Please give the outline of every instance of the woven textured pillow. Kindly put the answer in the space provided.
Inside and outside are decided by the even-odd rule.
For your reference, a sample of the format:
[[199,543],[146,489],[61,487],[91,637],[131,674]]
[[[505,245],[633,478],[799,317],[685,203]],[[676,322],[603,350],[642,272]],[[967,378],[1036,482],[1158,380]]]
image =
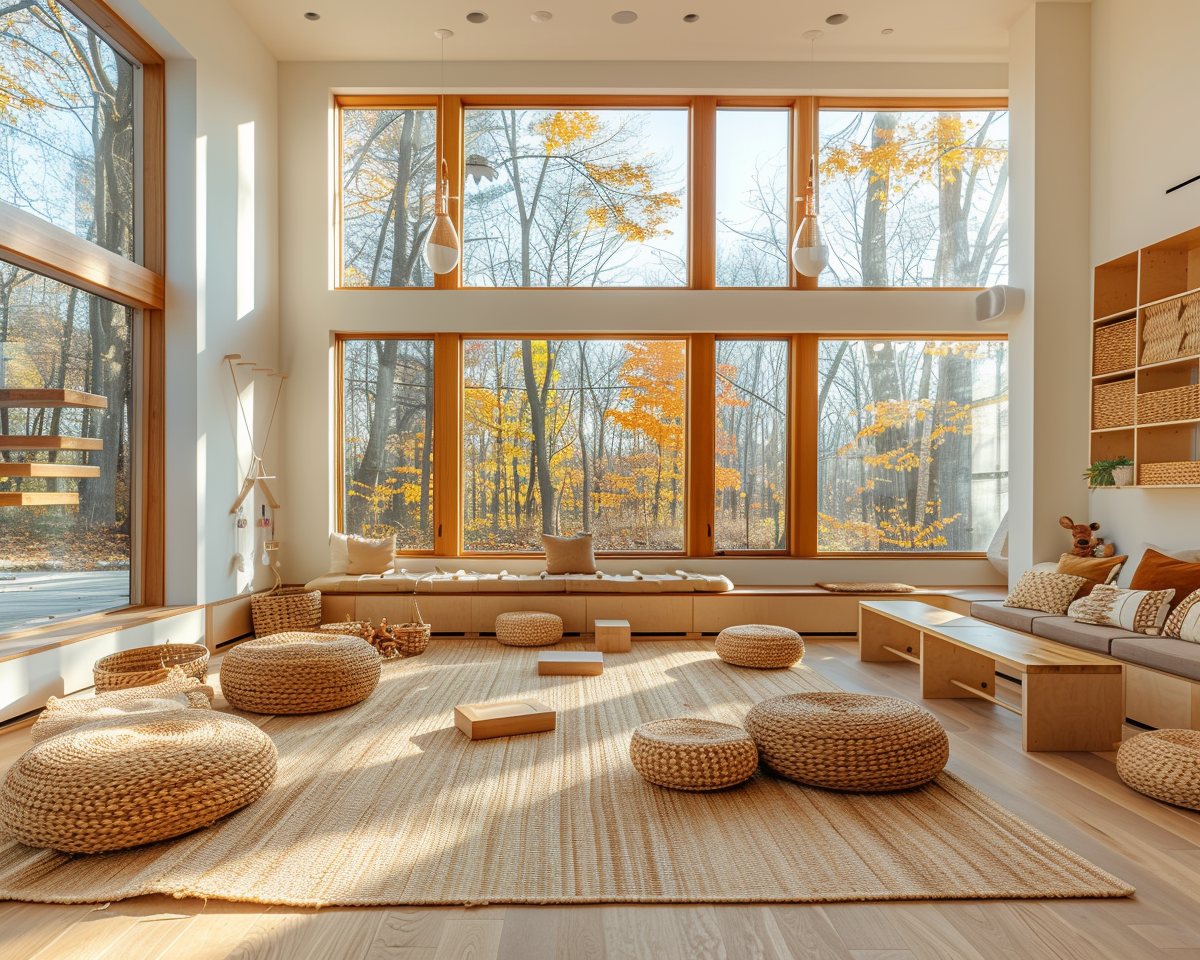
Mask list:
[[1176,605],[1168,617],[1163,628],[1163,635],[1169,637],[1200,643],[1200,590],[1195,590],[1187,595],[1183,600]]
[[1097,585],[1088,595],[1070,604],[1067,614],[1079,622],[1113,626],[1148,635],[1160,635],[1168,615],[1170,601],[1175,593],[1172,589],[1151,591],[1126,590],[1110,584]]
[[1004,602],[1003,606],[1037,610],[1054,615],[1063,615],[1078,591],[1086,582],[1085,577],[1057,573],[1026,571]]
[[350,575],[381,574],[392,568],[394,560],[396,539],[394,535],[386,538],[378,539],[351,537],[347,540],[348,554],[348,567],[346,572]]
[[571,538],[542,535],[543,546],[546,556],[546,572],[551,575],[568,574],[595,574],[596,568],[592,534],[586,533]]

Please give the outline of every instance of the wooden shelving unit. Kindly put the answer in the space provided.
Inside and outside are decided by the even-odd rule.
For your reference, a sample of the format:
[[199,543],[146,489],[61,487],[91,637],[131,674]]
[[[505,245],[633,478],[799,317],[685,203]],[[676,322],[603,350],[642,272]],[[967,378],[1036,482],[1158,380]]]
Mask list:
[[[73,390],[57,389],[0,389],[0,408],[69,408],[107,409],[107,399],[102,396]],[[60,479],[77,479],[100,476],[100,468],[96,466],[31,461],[9,462],[0,461],[0,479],[35,478]],[[34,436],[0,435],[0,450],[16,451],[65,450],[95,451],[104,448],[101,439],[63,436]],[[18,491],[0,491],[0,507],[35,507],[57,505],[78,505],[79,492]]]
[[[1097,266],[1094,273],[1090,444],[1091,462],[1127,456],[1135,462],[1135,484],[1142,487],[1200,487],[1200,227]],[[1187,482],[1145,482],[1149,478],[1183,475]]]

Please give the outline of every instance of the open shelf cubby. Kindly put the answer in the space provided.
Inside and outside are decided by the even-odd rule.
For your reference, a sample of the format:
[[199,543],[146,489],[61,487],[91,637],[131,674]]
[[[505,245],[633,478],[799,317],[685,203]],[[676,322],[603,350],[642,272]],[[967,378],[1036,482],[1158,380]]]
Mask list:
[[1196,228],[1095,267],[1092,336],[1091,425],[1091,462],[1127,457],[1136,463],[1135,484],[1142,487],[1200,486],[1200,228]]

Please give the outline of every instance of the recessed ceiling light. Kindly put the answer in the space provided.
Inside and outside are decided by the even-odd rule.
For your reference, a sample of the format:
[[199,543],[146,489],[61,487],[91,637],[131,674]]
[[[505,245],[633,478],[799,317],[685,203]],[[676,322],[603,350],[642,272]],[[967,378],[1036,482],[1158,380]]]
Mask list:
[[824,33],[823,31],[814,29],[807,31],[803,34],[803,38],[813,41],[817,40],[823,37]]
[[839,13],[838,14],[834,14],[826,18],[826,23],[833,25],[838,25],[846,22],[849,18],[849,14]]
[[690,13],[683,16],[684,22],[691,23],[697,22],[700,18],[698,14]]
[[638,16],[635,12],[626,10],[617,12],[612,15],[612,21],[618,24],[630,24],[637,20]]
[[432,32],[436,39],[443,40],[454,37],[454,33],[451,29],[441,28]]
[[544,23],[552,19],[552,13],[544,10],[534,11],[530,16],[530,19],[535,22]]
[[480,11],[477,11],[466,14],[466,19],[470,22],[476,24],[485,23],[488,19],[488,14]]
[[894,28],[884,28],[881,32],[881,34],[886,35],[890,35],[894,33]]
[[320,14],[313,12],[306,12],[304,15],[305,18],[311,21],[315,21],[320,19]]

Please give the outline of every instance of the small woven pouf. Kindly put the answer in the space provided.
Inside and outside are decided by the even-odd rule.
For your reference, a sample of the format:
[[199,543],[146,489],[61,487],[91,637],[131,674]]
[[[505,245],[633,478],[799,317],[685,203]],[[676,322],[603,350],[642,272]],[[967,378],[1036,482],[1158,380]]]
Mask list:
[[698,718],[674,718],[645,723],[634,730],[630,745],[630,757],[634,767],[646,780],[659,786],[688,791],[711,791],[738,784],[749,778],[758,766],[758,751],[752,738],[740,727]]
[[763,763],[781,775],[808,785],[841,791],[875,793],[913,788],[929,781],[943,769],[949,758],[948,738],[937,719],[925,709],[905,700],[853,693],[801,693],[775,698],[756,705],[749,713],[744,725],[757,744]]
[[537,611],[504,612],[496,617],[494,628],[497,640],[503,644],[513,646],[539,646],[557,643],[562,637],[562,619],[554,614]]
[[724,628],[716,638],[716,652],[723,661],[738,666],[773,669],[789,668],[802,659],[804,652],[804,642],[799,634],[787,628],[772,625],[753,624]]
[[27,845],[70,853],[94,853],[113,851],[175,837],[205,826],[259,798],[270,786],[276,774],[277,752],[272,740],[249,720],[210,711],[180,709],[174,712],[99,721],[49,738],[31,747],[11,766],[0,789],[0,832]]
[[1189,809],[1200,810],[1200,732],[1180,729],[1161,729],[1138,734],[1123,743],[1119,749],[1116,760],[1117,773],[1129,787],[1155,799]]
[[381,659],[374,647],[359,637],[302,633],[281,633],[241,643],[226,653],[220,666],[219,679],[225,699],[236,708],[260,714],[309,714],[344,708],[366,699],[376,687],[381,674]]

